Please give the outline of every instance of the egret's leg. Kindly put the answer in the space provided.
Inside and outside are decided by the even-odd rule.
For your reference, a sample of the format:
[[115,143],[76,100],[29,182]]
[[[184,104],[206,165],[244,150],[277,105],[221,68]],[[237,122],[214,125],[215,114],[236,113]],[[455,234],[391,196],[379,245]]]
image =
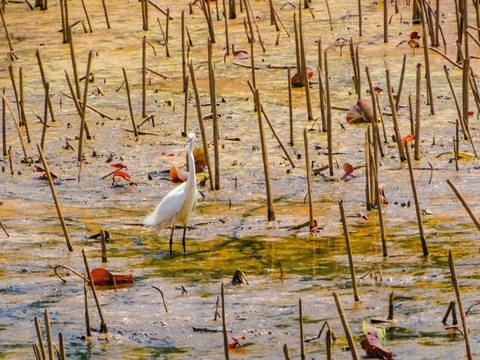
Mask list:
[[172,258],[172,249],[173,239],[173,235],[175,227],[175,225],[172,225],[172,229],[170,239],[170,258]]
[[185,238],[186,234],[187,226],[184,226],[183,236],[182,243],[183,243],[184,255],[186,254]]

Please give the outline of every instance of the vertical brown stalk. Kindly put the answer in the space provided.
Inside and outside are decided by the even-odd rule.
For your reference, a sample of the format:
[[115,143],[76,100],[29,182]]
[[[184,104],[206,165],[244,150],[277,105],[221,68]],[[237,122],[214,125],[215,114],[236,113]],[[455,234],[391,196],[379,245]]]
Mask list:
[[325,89],[326,99],[327,113],[326,111],[327,119],[327,132],[328,154],[328,161],[330,176],[334,176],[333,165],[333,152],[332,129],[332,122],[331,107],[330,90],[329,81],[328,62],[328,58],[327,49],[324,52],[324,58],[325,80]]
[[86,329],[86,334],[87,338],[92,336],[91,329],[89,314],[88,303],[87,280],[88,276],[86,272],[84,275],[84,282],[83,286],[84,294],[84,305],[85,303],[84,310]]
[[91,25],[90,19],[88,13],[84,0],[81,0],[83,9],[86,17],[89,28],[89,32],[92,33],[93,33],[93,29]]
[[143,30],[148,31],[149,29],[149,15],[148,0],[144,0],[143,2],[144,6],[145,18],[145,29]]
[[134,117],[132,105],[131,100],[130,89],[128,80],[125,68],[122,68],[123,73],[126,87],[127,97],[129,109],[130,116],[132,123],[134,135],[136,137],[138,137],[138,132]]
[[449,71],[446,65],[444,65],[444,69],[447,80],[448,83],[456,106],[458,118],[459,119],[463,134],[465,139],[468,139],[468,133],[466,125],[463,120],[464,120],[460,106],[450,78]]
[[[373,111],[372,127],[374,138],[376,141],[376,145],[380,151],[381,156],[384,157],[384,152],[379,129],[378,124],[378,115],[382,116],[380,111],[375,111],[379,107],[377,103],[378,99],[376,92],[374,90],[373,83],[371,79],[369,68],[365,66],[366,75],[367,73],[367,78],[369,85],[369,91],[371,95],[372,109],[376,109]],[[382,123],[383,125],[383,120]],[[385,137],[386,139],[386,134]]]
[[403,86],[405,72],[406,64],[406,53],[403,58],[402,69],[397,92],[397,96],[395,100],[395,108],[398,114],[398,111],[400,103],[401,94]]
[[3,88],[2,97],[2,153],[4,157],[7,156],[7,143],[6,130],[7,132],[6,125],[6,111],[5,92],[5,87]]
[[[430,67],[428,47],[427,39],[427,35],[425,23],[425,15],[424,11],[423,6],[420,6],[421,10],[422,26],[422,36],[424,51],[425,66],[426,74],[427,92],[427,96],[428,102],[430,106],[430,112],[433,116],[435,114],[433,98]],[[419,0],[414,0],[417,1]]]
[[384,43],[388,43],[389,41],[388,36],[388,1],[384,1],[383,8],[383,21],[384,39]]
[[57,211],[58,216],[63,230],[67,245],[69,251],[72,252],[73,248],[68,231],[62,212],[58,199],[52,178],[48,165],[42,150],[39,144],[37,144],[37,148],[48,180],[54,200]]
[[249,13],[248,8],[246,5],[246,10],[248,22],[249,35],[250,39],[250,48],[251,52],[250,57],[251,61],[252,79],[252,83],[254,88],[256,88],[255,66],[254,45],[254,34],[253,29],[250,12]]
[[435,44],[432,45],[439,48],[440,42],[440,0],[436,0],[435,27]]
[[18,123],[19,123],[16,117],[12,107],[8,100],[7,99],[4,93],[1,94],[5,104],[6,104],[13,118],[13,121],[17,130],[24,155],[24,159],[26,163],[29,163],[30,160],[29,160],[26,147],[25,146],[23,139]]
[[266,52],[266,50],[260,31],[255,14],[254,14],[249,0],[244,0],[245,5],[247,13],[249,12],[252,20],[255,25],[255,29],[256,29],[258,39],[264,53]]
[[[37,48],[36,50],[36,55],[38,62],[42,80],[44,87],[46,87],[46,77],[41,57],[40,51]],[[53,123],[54,122],[56,121],[54,114],[53,109],[50,98],[49,97],[48,104],[51,117]]]
[[44,115],[42,131],[41,140],[40,145],[42,150],[44,150],[45,139],[46,135],[47,126],[48,116],[48,102],[47,98],[49,95],[49,83],[47,83],[45,95],[44,111]]
[[108,29],[112,28],[110,26],[106,4],[106,0],[102,0],[102,3],[104,12],[107,25],[107,29]]
[[[303,70],[301,58],[300,42],[299,33],[299,29],[297,24],[296,15],[296,11],[293,16],[294,27],[295,43],[296,62],[297,76],[297,83],[301,83],[303,82],[303,76],[302,72]],[[298,84],[296,85],[299,86]]]
[[388,64],[386,64],[386,70],[387,86],[390,105],[392,113],[392,117],[394,128],[397,145],[399,151],[400,159],[402,162],[406,160],[405,153],[402,143],[402,138],[400,134],[400,130],[399,128],[397,114],[395,109],[395,105],[392,92],[391,81],[390,70]]
[[64,341],[62,333],[59,333],[59,346],[60,352],[59,357],[60,355],[60,360],[66,360],[66,355]]
[[294,147],[294,140],[293,119],[293,109],[292,96],[291,75],[291,69],[289,68],[287,69],[288,93],[289,113],[290,134],[290,140],[289,144]]
[[262,151],[262,156],[264,168],[265,181],[266,185],[268,221],[275,220],[275,216],[273,206],[273,200],[271,192],[270,181],[270,176],[268,158],[267,148],[265,136],[264,131],[261,111],[260,97],[258,89],[255,89],[255,102],[258,116],[258,120],[260,136]]
[[[167,42],[168,37],[167,37],[165,32],[164,31],[159,18],[157,16],[157,20],[163,37],[165,45],[166,53],[166,57],[170,57],[169,47],[168,44],[168,40]],[[168,23],[168,19],[167,17],[167,21]]]
[[361,37],[363,36],[362,31],[362,8],[361,10],[362,5],[361,0],[358,0],[358,7],[359,25],[359,37]]
[[188,89],[189,91],[188,85],[189,81],[189,77],[190,76],[186,75],[185,82],[184,105],[184,120],[182,136],[187,136],[188,128]]
[[[70,26],[67,27],[67,32],[69,44],[70,52],[72,63],[73,73],[75,80],[76,97],[78,100],[81,99],[81,92],[78,73],[78,69],[74,49],[73,37],[72,30]],[[71,95],[74,96],[74,94]]]
[[389,296],[389,311],[388,315],[387,320],[393,320],[394,314],[394,294],[392,291]]
[[427,257],[429,254],[426,241],[423,225],[422,218],[422,212],[420,206],[413,172],[413,168],[409,153],[408,146],[408,141],[405,141],[405,152],[407,156],[408,165],[413,195],[414,197],[416,212],[418,225],[419,227],[420,238],[422,246],[423,256]]
[[370,185],[370,180],[371,174],[370,165],[371,163],[370,158],[371,150],[370,152],[371,145],[369,141],[369,137],[368,135],[370,131],[370,127],[368,127],[366,132],[365,135],[365,178],[366,182],[365,187],[365,198],[367,211],[371,211],[371,201],[370,194],[371,196]]
[[310,230],[314,227],[313,204],[312,194],[311,177],[311,165],[310,163],[308,136],[307,128],[305,126],[303,136],[304,134],[305,155],[306,165],[307,187],[308,196],[309,210],[309,224]]
[[14,89],[15,100],[17,111],[19,123],[20,127],[22,124],[22,118],[21,114],[19,97],[15,79],[13,69],[13,65],[9,65],[9,72],[11,80],[13,91]]
[[[377,175],[377,166],[378,162],[377,160],[378,156],[375,156],[376,152],[376,143],[375,134],[374,130],[370,127],[368,127],[367,136],[369,146],[367,150],[369,151],[369,182],[370,196],[369,194],[370,202],[370,209],[374,209],[376,204],[375,185],[375,179]],[[372,140],[373,137],[373,142]]]
[[328,0],[325,0],[327,11],[329,19],[330,30],[333,31],[333,26],[331,13],[329,5]]
[[226,3],[227,0],[222,0],[223,12],[225,27],[225,34],[226,46],[225,44],[226,50],[226,55],[229,56],[230,54],[229,36],[228,25],[228,17],[226,7],[227,6]]
[[291,358],[288,345],[286,342],[283,347],[283,349],[285,360],[291,360]]
[[353,71],[353,75],[352,77],[354,85],[355,91],[357,94],[359,100],[360,98],[360,94],[358,90],[358,81],[356,65],[357,65],[355,58],[355,53],[354,48],[353,41],[354,40],[350,39],[349,44],[350,55]]
[[216,93],[215,76],[215,72],[212,55],[212,43],[209,39],[208,46],[208,57],[209,79],[210,96],[212,116],[213,118],[213,130],[214,152],[215,176],[215,190],[220,190],[220,167],[219,144],[219,130],[218,117],[216,103]]
[[387,137],[385,124],[382,111],[381,112],[381,108],[378,95],[376,92],[375,95],[377,106],[378,114],[379,114],[383,132],[384,138],[384,143],[387,144],[388,144],[388,137]]
[[410,92],[408,97],[409,105],[409,109],[410,127],[410,134],[414,135],[415,130],[414,129],[414,124],[415,120],[413,110],[413,104],[412,95]]
[[62,32],[63,42],[65,45],[68,41],[67,34],[66,30],[67,24],[65,13],[65,7],[66,1],[64,0],[60,0],[61,18],[61,26]]
[[[65,69],[65,74],[68,85],[71,93],[71,97],[74,102],[76,108],[81,120],[82,114],[82,108],[80,104],[80,100],[76,98],[74,89],[70,79],[66,70]],[[87,123],[85,121],[85,130],[87,139],[91,139],[91,137]]]
[[107,262],[106,247],[106,243],[107,239],[106,232],[105,230],[101,230],[100,235],[101,233],[101,239],[102,263],[106,263]]
[[8,151],[9,164],[11,176],[15,175],[14,174],[13,167],[12,155],[11,152],[12,146],[9,146]]
[[355,58],[354,58],[356,65],[355,67],[357,72],[356,76],[357,80],[357,84],[358,90],[357,88],[358,95],[358,99],[362,98],[361,97],[361,77],[359,59],[359,47],[358,44],[355,48]]
[[87,64],[87,69],[85,77],[85,83],[83,97],[82,112],[80,128],[79,141],[77,161],[81,162],[83,159],[83,150],[84,130],[86,122],[86,110],[88,95],[88,89],[90,73],[92,59],[93,57],[93,53],[92,49],[89,53],[89,56]]
[[327,360],[332,360],[332,333],[330,329],[327,329],[326,336],[326,344]]
[[221,291],[222,311],[222,325],[223,339],[225,358],[227,360],[229,360],[229,354],[228,339],[226,326],[226,322],[225,301],[225,291],[223,282],[222,281],[221,287]]
[[10,35],[8,30],[7,25],[5,20],[4,11],[3,9],[0,9],[0,14],[2,22],[6,35],[9,46],[10,52],[14,52],[14,50]]
[[31,143],[29,129],[26,117],[24,102],[24,88],[23,83],[24,85],[23,76],[23,70],[21,66],[19,69],[19,97],[20,113],[21,111],[20,117],[20,121],[25,127],[27,139],[27,143]]
[[349,347],[352,357],[353,360],[358,360],[360,359],[358,355],[353,337],[350,330],[348,322],[346,318],[342,304],[340,298],[337,293],[333,292],[333,294],[335,301],[338,313],[342,323]]
[[34,317],[34,318],[36,333],[37,333],[37,337],[39,341],[39,345],[41,357],[42,359],[46,359],[45,345],[44,344],[43,337],[41,331],[39,320],[37,316]]
[[170,18],[170,10],[171,9],[167,8],[166,15],[166,23],[165,36],[165,40],[167,44],[169,42],[169,38]]
[[299,36],[300,52],[301,58],[302,76],[303,74],[302,82],[305,88],[306,101],[307,107],[307,117],[309,121],[313,120],[313,116],[311,102],[308,74],[306,60],[306,56],[304,40],[303,25],[301,5],[301,0],[300,0],[299,9]]
[[479,230],[480,230],[480,222],[474,214],[462,195],[451,182],[448,178],[447,183],[451,188],[454,192],[458,199],[462,204],[472,220]]
[[349,261],[351,278],[353,290],[354,298],[355,301],[359,301],[359,297],[356,280],[355,270],[352,253],[350,242],[349,232],[344,209],[343,200],[338,201],[340,211],[342,222],[346,244],[347,252]]
[[322,69],[319,65],[317,68],[318,72],[319,90],[319,97],[321,114],[322,126],[322,132],[326,132],[327,130],[327,123],[325,105],[325,92],[323,78]]
[[301,348],[300,355],[302,360],[306,360],[304,341],[303,321],[302,301],[303,300],[299,299],[299,317],[300,337],[300,350]]
[[378,182],[378,175],[376,175],[375,178],[375,189],[377,206],[379,221],[381,232],[382,246],[383,256],[386,257],[388,256],[387,246],[386,242],[386,238],[384,222],[383,214],[382,209],[382,201],[380,197],[381,195],[380,188]]
[[44,314],[45,327],[46,331],[47,342],[47,346],[48,356],[49,360],[54,360],[53,345],[50,322],[48,311],[49,310],[45,309]]
[[[237,15],[236,14],[236,6],[235,1],[237,0],[229,0],[229,18],[232,19],[236,19]],[[241,5],[241,0],[240,3]]]
[[415,160],[420,160],[420,135],[421,113],[420,101],[421,93],[421,64],[417,62],[416,81],[416,101],[415,124],[415,132],[414,136],[415,140],[415,147],[414,156]]
[[108,330],[107,325],[105,321],[99,300],[97,294],[95,285],[90,271],[86,254],[84,249],[82,249],[82,254],[87,274],[91,288],[96,304],[101,322],[100,329],[100,333],[108,333]]
[[[185,16],[184,11],[182,11],[181,20],[181,41],[182,43],[181,47],[182,57],[182,70],[183,88],[183,92],[188,93],[188,80],[186,74],[186,56],[185,45],[186,41],[185,36]],[[186,135],[186,129],[185,131],[185,137]]]
[[142,47],[142,119],[146,118],[147,117],[146,104],[146,45],[147,39],[146,41],[146,36],[143,36]]
[[195,99],[199,124],[202,138],[202,142],[205,155],[210,182],[210,188],[212,191],[215,189],[214,178],[212,172],[212,168],[210,164],[210,159],[208,149],[208,142],[206,137],[206,133],[202,115],[201,108],[200,98],[197,86],[196,81],[193,64],[190,60],[189,67],[190,75],[192,82],[192,86],[194,90],[195,95]]
[[449,265],[451,276],[452,282],[456,295],[460,316],[462,321],[463,329],[463,334],[465,342],[467,355],[468,360],[474,360],[470,343],[470,332],[465,313],[462,300],[459,286],[457,277],[455,264],[452,253],[451,249],[449,249]]

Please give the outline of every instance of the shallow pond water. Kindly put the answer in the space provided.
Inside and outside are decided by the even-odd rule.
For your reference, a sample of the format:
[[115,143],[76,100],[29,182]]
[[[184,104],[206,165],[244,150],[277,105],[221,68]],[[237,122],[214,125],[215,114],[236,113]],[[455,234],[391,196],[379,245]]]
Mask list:
[[[88,50],[95,50],[92,68],[96,80],[89,84],[88,104],[115,120],[88,111],[87,118],[93,137],[84,144],[85,159],[80,169],[76,151],[65,149],[66,142],[78,149],[79,118],[71,101],[61,93],[69,94],[64,72],[72,74],[69,47],[62,43],[59,1],[51,1],[48,11],[29,10],[26,4],[9,3],[5,15],[18,61],[8,62],[6,38],[0,39],[4,59],[0,72],[0,87],[5,87],[8,100],[15,103],[7,65],[23,69],[26,112],[32,143],[26,145],[30,158],[38,159],[36,147],[42,132],[44,94],[34,49],[41,52],[57,121],[47,129],[45,152],[51,171],[58,175],[56,189],[75,251],[68,252],[48,184],[31,166],[21,162],[24,156],[11,116],[7,115],[7,144],[12,146],[12,176],[8,156],[1,159],[0,188],[0,219],[10,236],[0,231],[1,277],[0,358],[33,358],[32,344],[37,342],[33,317],[38,316],[44,329],[43,312],[48,309],[55,343],[59,332],[64,335],[67,359],[224,359],[221,320],[213,320],[222,282],[226,284],[226,318],[229,335],[245,336],[244,347],[230,350],[231,359],[284,359],[282,345],[288,343],[292,356],[300,357],[299,302],[302,298],[305,339],[315,338],[325,320],[329,321],[337,337],[333,351],[335,359],[351,357],[332,294],[339,293],[360,354],[363,322],[387,317],[389,293],[394,292],[394,322],[384,324],[388,333],[383,345],[400,359],[464,359],[464,339],[456,330],[445,330],[441,321],[451,300],[455,300],[448,264],[448,249],[453,249],[465,308],[477,302],[479,232],[445,181],[451,179],[477,215],[480,203],[477,159],[460,159],[457,172],[451,151],[455,128],[456,109],[442,67],[448,65],[459,99],[461,90],[461,72],[439,56],[430,52],[435,110],[430,116],[422,81],[422,124],[421,159],[413,163],[430,257],[423,258],[406,161],[400,162],[390,115],[385,117],[388,138],[378,175],[389,203],[383,208],[389,257],[382,257],[382,243],[376,210],[366,212],[364,157],[366,125],[347,126],[344,111],[333,110],[334,179],[325,171],[312,177],[314,215],[322,229],[312,234],[306,228],[290,229],[308,220],[303,128],[309,128],[310,156],[315,170],[327,163],[327,136],[319,130],[320,117],[317,72],[317,39],[328,50],[332,104],[346,109],[356,102],[348,46],[342,39],[352,39],[359,45],[363,98],[369,98],[363,67],[368,65],[374,82],[386,90],[384,60],[390,64],[393,86],[397,88],[404,53],[408,57],[399,114],[401,135],[410,133],[408,93],[415,94],[415,71],[417,62],[424,63],[423,51],[398,44],[421,26],[411,24],[411,7],[402,3],[391,19],[389,44],[383,44],[381,4],[364,3],[364,36],[359,38],[356,4],[340,1],[330,4],[334,29],[330,31],[325,3],[311,3],[314,19],[307,10],[303,14],[308,65],[314,72],[311,90],[315,121],[307,121],[304,89],[293,89],[295,144],[287,147],[297,167],[292,168],[270,131],[266,128],[275,215],[274,221],[267,221],[264,178],[257,119],[248,85],[252,70],[234,64],[250,65],[250,61],[225,58],[223,21],[214,21],[217,41],[213,48],[220,119],[221,190],[213,192],[206,186],[199,186],[202,195],[187,234],[187,255],[182,254],[180,229],[175,232],[173,260],[168,254],[168,228],[157,233],[142,226],[144,218],[175,185],[161,176],[149,180],[148,173],[185,165],[185,158],[161,156],[181,147],[185,101],[182,86],[180,25],[181,11],[186,10],[186,23],[194,45],[189,54],[195,65],[202,105],[208,104],[207,25],[198,6],[190,16],[187,5],[165,0],[157,5],[171,11],[169,46],[172,58],[166,58],[157,16],[165,28],[165,15],[150,7],[150,31],[142,31],[140,2],[107,3],[111,28],[107,31],[101,3],[86,1],[94,32],[85,34],[79,24],[73,29],[80,76],[84,75]],[[269,25],[268,2],[251,1],[267,51],[255,45],[256,80],[265,109],[284,143],[289,141],[287,69],[269,69],[267,65],[295,65],[294,40],[281,30],[278,46],[276,29]],[[119,274],[132,272],[136,279],[132,286],[97,289],[109,332],[85,339],[83,281],[71,273],[64,284],[53,272],[59,263],[84,273],[81,249],[85,249],[91,268],[104,267]],[[165,79],[149,72],[147,78],[147,113],[155,116],[155,127],[146,122],[141,129],[152,134],[133,138],[127,100],[121,67],[127,68],[137,124],[141,121],[141,45],[144,34],[155,50],[147,46],[147,67],[169,77]],[[337,202],[344,199],[361,301],[354,302],[345,241]],[[455,59],[455,5],[442,3],[442,28],[448,43],[448,57]],[[243,28],[244,12],[229,24],[230,40],[237,50],[251,51]],[[110,162],[125,162],[134,185],[100,178],[111,171]],[[474,307],[468,318],[474,355],[480,354],[478,313]],[[307,358],[326,358],[325,336],[305,344]],[[293,34],[293,8],[289,3],[273,2],[288,31]],[[100,242],[89,237],[103,229],[109,230],[111,239],[107,245],[108,262],[102,264]],[[200,134],[191,84],[188,105],[188,129]],[[470,131],[475,142],[479,135],[477,110],[471,97]],[[85,19],[81,3],[69,3],[70,22]],[[250,285],[232,286],[230,281],[238,268],[247,275]],[[357,167],[350,181],[339,181],[345,161]],[[100,322],[91,294],[88,301],[93,329],[98,331]],[[386,91],[379,96],[383,111],[390,112]],[[470,142],[461,139],[460,150],[472,152]],[[153,285],[163,290],[168,308],[166,314],[160,295]],[[206,121],[208,140],[212,139],[211,121]],[[479,55],[478,47],[471,42],[471,54]],[[279,259],[286,274],[281,282]],[[163,106],[166,99],[172,99],[174,107]],[[203,116],[210,112],[209,106],[202,106]],[[478,72],[477,60],[472,60],[473,71]]]

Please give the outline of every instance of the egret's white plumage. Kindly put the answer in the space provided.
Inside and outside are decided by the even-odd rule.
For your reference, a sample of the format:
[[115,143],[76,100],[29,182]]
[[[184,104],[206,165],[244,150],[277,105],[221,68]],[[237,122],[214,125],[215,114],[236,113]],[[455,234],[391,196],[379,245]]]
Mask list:
[[198,195],[196,187],[196,182],[195,163],[193,155],[193,144],[196,137],[192,132],[188,136],[188,159],[189,173],[187,181],[178,186],[166,195],[155,209],[145,220],[145,225],[154,227],[159,230],[168,226],[172,227],[170,239],[170,256],[172,256],[172,242],[175,225],[178,224],[184,227],[183,238],[183,246],[185,254],[185,236],[188,219],[190,214],[195,208]]

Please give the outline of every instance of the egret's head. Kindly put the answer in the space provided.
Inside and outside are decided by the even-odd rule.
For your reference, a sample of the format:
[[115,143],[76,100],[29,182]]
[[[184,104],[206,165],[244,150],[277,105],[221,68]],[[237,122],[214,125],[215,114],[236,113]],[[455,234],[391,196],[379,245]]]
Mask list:
[[188,136],[187,143],[194,142],[196,138],[196,135],[194,133],[190,133]]

